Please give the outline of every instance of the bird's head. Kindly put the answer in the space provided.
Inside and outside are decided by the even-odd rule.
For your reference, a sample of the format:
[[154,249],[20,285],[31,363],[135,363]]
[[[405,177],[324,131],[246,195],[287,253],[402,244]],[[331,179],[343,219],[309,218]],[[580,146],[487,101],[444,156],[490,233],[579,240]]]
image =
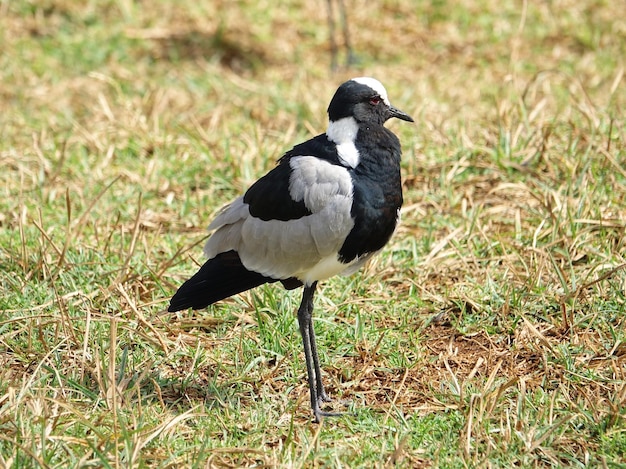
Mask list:
[[338,88],[329,105],[328,110],[330,122],[336,122],[342,119],[352,117],[360,124],[376,124],[381,125],[389,119],[394,117],[405,121],[414,122],[413,118],[390,104],[385,88],[378,80],[368,77],[358,77],[344,83]]

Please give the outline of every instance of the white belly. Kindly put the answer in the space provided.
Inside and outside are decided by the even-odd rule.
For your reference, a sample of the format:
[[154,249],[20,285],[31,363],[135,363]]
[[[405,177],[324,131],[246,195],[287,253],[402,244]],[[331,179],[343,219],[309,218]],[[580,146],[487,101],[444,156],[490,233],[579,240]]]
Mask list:
[[306,271],[300,273],[295,276],[304,282],[304,283],[309,285],[316,281],[324,280],[334,276],[340,274],[350,266],[350,264],[346,264],[339,261],[336,254],[326,257],[321,260],[311,268]]

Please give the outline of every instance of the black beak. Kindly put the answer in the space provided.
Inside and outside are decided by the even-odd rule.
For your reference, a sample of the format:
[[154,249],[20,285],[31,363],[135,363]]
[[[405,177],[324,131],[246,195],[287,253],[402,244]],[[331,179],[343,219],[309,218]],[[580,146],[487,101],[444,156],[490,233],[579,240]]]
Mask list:
[[414,122],[414,120],[411,116],[400,110],[392,106],[389,106],[389,118],[395,117],[396,118],[406,121],[410,122]]

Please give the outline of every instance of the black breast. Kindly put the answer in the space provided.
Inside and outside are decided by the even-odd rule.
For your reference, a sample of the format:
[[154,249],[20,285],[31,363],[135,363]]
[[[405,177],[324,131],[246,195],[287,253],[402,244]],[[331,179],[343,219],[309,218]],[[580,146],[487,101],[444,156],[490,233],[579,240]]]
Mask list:
[[389,240],[395,229],[399,210],[403,202],[400,171],[401,150],[398,138],[390,131],[382,126],[373,128],[360,130],[355,143],[360,155],[360,163],[351,172],[354,189],[352,211],[355,224],[339,252],[341,262],[349,262],[355,258],[381,249]]

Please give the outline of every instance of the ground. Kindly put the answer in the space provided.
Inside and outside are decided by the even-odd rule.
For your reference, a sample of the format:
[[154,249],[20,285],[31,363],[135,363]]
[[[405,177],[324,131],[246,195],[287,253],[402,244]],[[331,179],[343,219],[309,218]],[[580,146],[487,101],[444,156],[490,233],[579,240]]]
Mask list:
[[[40,0],[0,4],[0,188],[0,466],[11,467],[623,467],[626,463],[626,332],[626,156],[625,93],[626,21],[612,4],[599,1],[505,2],[467,0],[426,2],[345,0],[357,62],[332,71],[325,2],[180,1],[174,2]],[[327,103],[341,81],[364,74],[383,81],[393,104],[415,117],[415,124],[389,122],[403,145],[404,204],[401,225],[385,250],[357,275],[325,281],[316,300],[316,331],[328,390],[349,413],[312,425],[302,349],[294,315],[300,292],[267,285],[198,312],[166,313],[169,297],[200,265],[206,226],[220,207],[241,193],[293,145],[325,130]]]

